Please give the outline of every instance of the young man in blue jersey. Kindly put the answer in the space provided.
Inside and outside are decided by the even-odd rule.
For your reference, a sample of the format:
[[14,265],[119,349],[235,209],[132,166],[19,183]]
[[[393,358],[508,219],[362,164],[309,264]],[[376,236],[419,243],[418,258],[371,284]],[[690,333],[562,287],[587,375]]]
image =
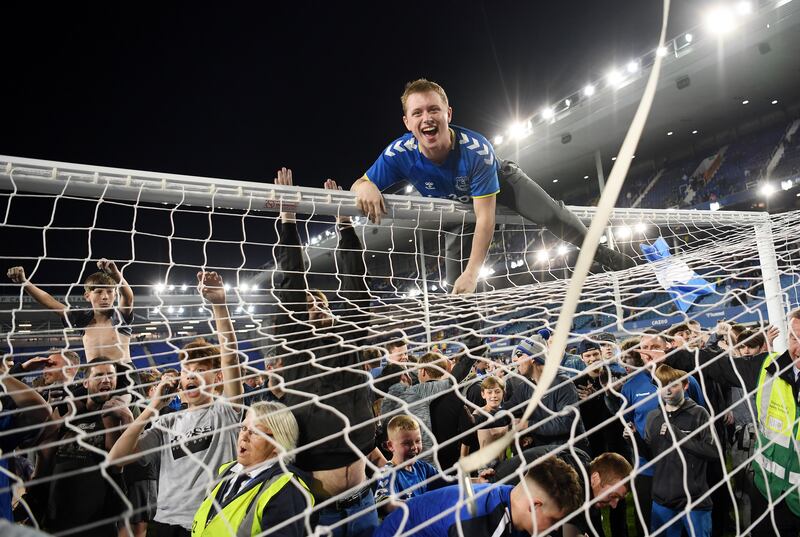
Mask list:
[[524,480],[515,486],[508,485],[486,484],[473,486],[475,497],[475,514],[470,514],[464,501],[456,510],[458,502],[465,499],[465,493],[458,485],[441,488],[411,499],[384,519],[373,537],[388,537],[409,532],[418,537],[446,537],[458,535],[465,537],[497,535],[520,537],[531,535],[546,535],[549,528],[583,504],[584,496],[576,471],[566,463],[554,456],[533,466],[527,473]]
[[[451,124],[452,112],[444,89],[434,82],[421,79],[408,83],[401,98],[403,108],[403,121],[409,132],[391,143],[362,177],[350,188],[356,193],[358,207],[376,224],[387,211],[380,191],[402,180],[410,182],[423,196],[452,199],[465,203],[472,201],[476,219],[475,224],[461,226],[447,238],[446,257],[446,280],[456,294],[475,292],[480,269],[486,256],[494,231],[496,205],[500,204],[545,227],[561,239],[580,246],[587,230],[574,214],[553,199],[514,163],[497,161],[492,144],[480,134]],[[600,244],[596,256],[599,263],[616,270],[633,266],[633,260]],[[467,233],[474,233],[471,241],[463,239]]]

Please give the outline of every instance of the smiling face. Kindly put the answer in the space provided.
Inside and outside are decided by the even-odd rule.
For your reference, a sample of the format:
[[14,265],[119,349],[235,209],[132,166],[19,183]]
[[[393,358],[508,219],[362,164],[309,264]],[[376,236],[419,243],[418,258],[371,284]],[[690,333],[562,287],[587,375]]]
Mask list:
[[481,389],[481,397],[485,400],[486,404],[486,408],[490,410],[494,410],[498,409],[501,405],[503,401],[504,396],[504,392],[502,388],[498,387]]
[[452,117],[452,110],[438,93],[431,91],[411,93],[407,99],[403,120],[406,127],[415,137],[423,154],[430,158],[436,158],[447,154],[451,147],[449,124]]
[[392,461],[398,464],[409,460],[418,455],[422,450],[422,444],[421,433],[419,429],[413,430],[407,430],[399,429],[394,431],[390,432],[387,444],[388,449],[393,453]]
[[238,435],[237,448],[237,462],[246,467],[250,467],[256,465],[274,457],[277,453],[273,437],[273,433],[264,423],[259,423],[252,411],[248,411],[245,419],[243,422]]

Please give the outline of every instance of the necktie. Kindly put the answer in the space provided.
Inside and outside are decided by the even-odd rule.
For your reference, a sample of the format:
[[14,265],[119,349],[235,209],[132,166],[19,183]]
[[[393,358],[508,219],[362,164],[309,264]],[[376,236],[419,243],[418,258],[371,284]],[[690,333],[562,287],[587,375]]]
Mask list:
[[241,472],[229,485],[228,489],[223,497],[222,503],[225,503],[233,498],[240,489],[242,484],[250,478],[247,472]]

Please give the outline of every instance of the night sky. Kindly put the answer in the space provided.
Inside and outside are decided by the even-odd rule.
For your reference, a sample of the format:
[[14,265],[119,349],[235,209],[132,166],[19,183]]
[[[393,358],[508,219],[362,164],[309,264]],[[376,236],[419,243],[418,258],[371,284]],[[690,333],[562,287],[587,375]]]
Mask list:
[[[269,180],[278,166],[292,166],[300,183],[315,187],[330,175],[347,186],[370,165],[385,145],[403,132],[399,96],[406,81],[423,76],[443,84],[454,108],[454,122],[493,137],[518,115],[526,115],[656,44],[662,3],[642,0],[583,1],[579,2],[503,1],[481,2],[276,2],[244,7],[204,7],[194,3],[162,2],[156,7],[110,3],[22,3],[16,7],[4,6],[4,27],[0,37],[4,52],[3,127],[0,131],[0,154],[235,179]],[[700,2],[675,1],[670,35],[694,26]]]

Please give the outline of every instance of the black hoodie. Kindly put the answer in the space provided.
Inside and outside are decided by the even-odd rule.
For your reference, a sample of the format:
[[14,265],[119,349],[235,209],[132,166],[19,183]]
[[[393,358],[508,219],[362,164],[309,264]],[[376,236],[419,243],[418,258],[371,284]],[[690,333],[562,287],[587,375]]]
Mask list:
[[[664,507],[676,510],[685,508],[689,500],[684,484],[685,480],[692,502],[709,491],[706,469],[708,461],[719,459],[709,423],[709,415],[706,410],[687,397],[676,411],[666,411],[661,405],[647,415],[644,439],[651,451],[652,459],[667,451],[667,455],[655,462],[652,490],[653,501]],[[711,510],[712,504],[710,496],[706,496],[703,500],[693,507],[693,510]],[[687,440],[687,436],[699,429],[701,431]],[[681,458],[681,453],[686,461],[685,465]]]

